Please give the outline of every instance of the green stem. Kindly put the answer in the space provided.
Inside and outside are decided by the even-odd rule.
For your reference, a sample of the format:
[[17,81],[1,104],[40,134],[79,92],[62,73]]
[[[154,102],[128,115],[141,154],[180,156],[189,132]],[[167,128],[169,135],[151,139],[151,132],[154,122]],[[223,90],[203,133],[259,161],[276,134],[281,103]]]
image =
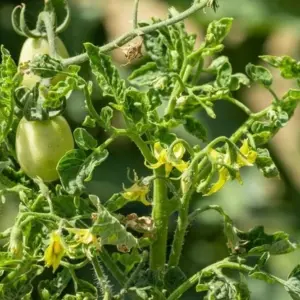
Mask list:
[[112,293],[106,277],[98,260],[96,256],[91,254],[89,258],[92,264],[98,281],[101,287],[101,289],[103,293],[103,300],[108,300],[112,299]]
[[[236,270],[247,273],[251,272],[255,269],[252,267],[238,263],[229,261],[230,260],[226,259],[223,260],[209,266],[198,272],[192,276],[175,290],[172,293],[167,299],[168,300],[175,300],[180,299],[183,293],[185,292],[197,283],[202,274],[211,271],[218,269],[227,269]],[[275,280],[275,281],[283,285],[285,284],[285,281],[273,275],[268,274]]]
[[134,10],[133,17],[133,28],[136,29],[138,28],[138,15],[139,1],[141,0],[135,0]]
[[163,271],[165,266],[166,258],[166,250],[167,244],[168,228],[169,214],[167,208],[168,201],[167,196],[167,186],[165,182],[165,172],[163,166],[158,169],[154,170],[154,175],[156,179],[154,181],[153,200],[154,206],[153,204],[152,216],[156,229],[156,238],[151,246],[150,251],[150,269],[154,271]]
[[193,66],[187,63],[187,60],[185,60],[185,62],[183,64],[182,69],[179,76],[182,78],[182,82],[180,82],[177,80],[172,93],[169,100],[168,105],[165,111],[165,115],[170,115],[170,117],[173,113],[176,105],[177,98],[182,91],[182,83],[185,83],[188,79],[193,69]]
[[56,58],[57,56],[56,46],[55,41],[56,36],[55,35],[55,30],[53,26],[52,17],[52,16],[50,13],[50,12],[45,11],[40,14],[41,21],[44,23],[47,35],[47,39],[49,44],[49,52],[50,56]]
[[[178,265],[181,255],[182,250],[187,227],[189,223],[189,216],[188,218],[189,210],[189,206],[190,200],[192,196],[195,191],[195,181],[197,178],[195,175],[193,180],[189,189],[182,197],[180,202],[181,206],[179,210],[179,213],[177,222],[177,226],[175,232],[169,259],[169,267]],[[202,169],[203,165],[207,162],[204,158],[198,167],[198,160],[193,160],[190,167],[192,171],[197,173],[197,169]]]
[[[156,23],[144,27],[140,27],[129,32],[121,36],[115,40],[99,48],[102,53],[108,52],[115,49],[120,47],[127,43],[136,37],[141,35],[150,33],[161,28],[161,27],[168,26],[172,25],[181,21],[200,10],[207,6],[207,5],[210,0],[203,0],[194,4],[189,8],[181,13],[166,20]],[[85,53],[63,60],[63,65],[66,66],[74,64],[80,64],[88,60],[88,56],[87,53]]]
[[122,272],[113,260],[105,248],[103,247],[99,253],[98,255],[102,262],[105,266],[111,273],[116,280],[117,280],[120,285],[120,286],[124,286],[125,282],[126,284],[127,279],[123,272]]
[[249,116],[252,114],[251,110],[249,108],[239,101],[229,96],[225,97],[224,99],[232,103],[238,107],[242,110]]

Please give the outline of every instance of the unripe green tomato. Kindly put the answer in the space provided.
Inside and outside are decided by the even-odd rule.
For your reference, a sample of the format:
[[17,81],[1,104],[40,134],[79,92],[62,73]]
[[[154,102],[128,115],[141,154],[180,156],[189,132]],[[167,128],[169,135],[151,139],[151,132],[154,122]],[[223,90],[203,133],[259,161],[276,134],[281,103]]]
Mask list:
[[[28,62],[32,60],[36,55],[41,55],[45,54],[49,55],[49,44],[46,38],[27,38],[22,47],[19,60],[19,64]],[[30,88],[30,89],[34,87],[36,83],[42,79],[38,76],[31,73],[29,74],[24,74],[22,84],[20,85]],[[69,56],[68,52],[60,38],[56,37],[55,42],[56,46],[56,50],[59,58],[68,58]],[[59,80],[62,75],[58,75],[52,79],[51,83],[54,84]]]
[[22,169],[29,177],[34,178],[38,176],[45,182],[50,182],[58,179],[59,177],[56,167],[60,159],[64,156],[66,152],[74,148],[74,143],[71,130],[65,118],[61,116],[57,116],[49,120],[41,121],[28,121],[23,117],[18,126],[16,134],[16,153],[18,161]]

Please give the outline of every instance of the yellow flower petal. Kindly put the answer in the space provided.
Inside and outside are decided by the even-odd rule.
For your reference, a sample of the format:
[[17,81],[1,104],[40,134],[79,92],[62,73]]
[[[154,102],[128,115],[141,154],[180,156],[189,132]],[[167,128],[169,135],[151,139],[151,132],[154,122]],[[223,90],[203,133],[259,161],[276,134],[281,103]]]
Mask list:
[[157,160],[159,159],[161,152],[165,149],[161,146],[160,142],[156,142],[154,145],[154,155]]
[[240,152],[245,156],[243,157],[242,155],[238,154],[237,158],[237,162],[240,167],[247,166],[252,166],[256,159],[257,155],[257,154],[255,151],[251,150],[249,146],[248,139],[245,139],[240,149]]
[[67,229],[70,233],[74,233],[75,235],[75,239],[80,243],[85,244],[89,244],[93,243],[94,244],[98,244],[97,241],[97,237],[93,234],[91,233],[89,229],[73,228],[67,228]]
[[224,167],[222,167],[219,171],[219,177],[218,181],[214,184],[213,185],[210,189],[204,196],[208,196],[219,191],[225,184],[229,179],[230,177],[228,170]]
[[183,172],[188,168],[189,164],[186,162],[182,160],[181,159],[178,163],[174,163],[173,166],[181,172]]
[[173,150],[174,155],[177,159],[181,159],[183,156],[185,152],[186,151],[184,146],[180,143],[178,143],[173,147],[172,151]]
[[126,191],[122,193],[122,195],[126,200],[133,201],[140,201],[146,205],[151,205],[151,203],[146,200],[146,196],[149,192],[149,187],[150,186],[139,183],[135,183],[129,188],[124,190]]
[[165,166],[165,175],[167,178],[170,174],[173,168],[173,165],[170,163],[166,163]]
[[50,240],[50,244],[49,245],[45,251],[44,255],[44,259],[47,267],[51,267],[52,265],[53,271],[54,273],[59,266],[61,260],[64,255],[65,251],[62,241],[61,237],[58,231],[53,231],[51,234]]
[[148,165],[148,168],[152,169],[156,169],[162,166],[164,163],[163,163],[159,161],[157,163]]

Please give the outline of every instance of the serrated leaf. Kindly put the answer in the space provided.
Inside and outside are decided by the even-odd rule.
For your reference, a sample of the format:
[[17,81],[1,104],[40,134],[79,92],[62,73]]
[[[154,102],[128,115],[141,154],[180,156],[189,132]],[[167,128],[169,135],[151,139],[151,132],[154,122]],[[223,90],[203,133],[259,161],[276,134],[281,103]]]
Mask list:
[[66,268],[61,271],[62,272],[57,272],[54,279],[48,280],[43,280],[39,282],[38,287],[38,291],[41,298],[41,299],[45,299],[43,297],[47,291],[50,296],[51,294],[51,299],[59,299],[59,298],[65,289],[68,285],[72,277],[68,269]]
[[249,87],[250,85],[250,81],[248,77],[245,74],[241,73],[236,73],[231,76],[231,81],[229,87],[230,90],[232,91],[236,91],[240,89],[242,84],[243,85]]
[[96,126],[96,120],[92,118],[88,115],[89,116],[86,116],[83,123],[81,124],[86,127],[95,128]]
[[106,106],[102,108],[100,114],[100,120],[102,121],[103,125],[103,127],[107,130],[111,128],[111,121],[113,117],[113,109],[111,107],[107,106]]
[[76,128],[73,133],[73,134],[75,141],[79,148],[83,149],[84,150],[92,150],[96,148],[97,146],[97,140],[89,133],[88,133],[86,129],[82,128]]
[[300,77],[300,64],[295,60],[289,56],[280,56],[282,57],[267,55],[263,55],[265,56],[260,56],[260,58],[272,66],[279,69],[281,73],[281,76],[286,79],[296,79]]
[[206,36],[205,41],[205,46],[211,48],[221,44],[230,31],[232,25],[233,19],[231,18],[222,18],[222,19],[211,22],[208,27]]
[[116,252],[112,254],[112,258],[117,262],[121,263],[125,268],[125,273],[128,274],[134,268],[136,264],[140,263],[141,259],[141,255],[135,247],[130,253],[123,253],[123,254]]
[[44,268],[38,265],[33,264],[29,261],[25,261],[20,264],[14,270],[10,272],[1,280],[0,289],[0,298],[4,300],[17,299],[30,299],[29,297],[33,289],[31,282],[39,275],[43,272]]
[[237,235],[239,239],[243,241],[242,246],[248,254],[253,255],[260,255],[264,253],[264,252],[268,252],[272,255],[278,255],[292,252],[296,250],[297,245],[289,240],[289,235],[286,233],[281,231],[270,234],[265,234],[263,226],[257,226],[247,232],[244,232],[237,230]]
[[118,102],[123,102],[124,93],[126,89],[125,82],[120,76],[115,66],[113,65],[110,57],[100,52],[99,47],[94,46],[90,43],[85,43],[84,46],[89,57],[91,67],[93,72],[96,77],[99,86],[102,90],[103,94],[114,98]]
[[257,66],[250,63],[246,66],[246,72],[249,77],[252,81],[256,82],[268,87],[269,86],[271,85],[273,80],[272,75],[269,70],[261,66]]
[[218,70],[217,75],[216,82],[219,87],[224,88],[228,87],[230,85],[232,72],[232,68],[230,63],[229,62],[225,62]]
[[206,69],[209,71],[215,71],[215,72],[226,63],[229,61],[228,57],[224,56],[220,56],[218,57],[212,61],[208,68]]
[[[121,224],[119,220],[115,217],[103,206],[99,203],[100,210],[98,211],[97,218],[92,227],[91,232],[96,235],[100,237],[102,246],[108,244],[110,245],[125,246],[126,250],[128,251],[132,248],[137,246],[138,244],[137,240],[131,233],[127,232],[125,227]],[[95,197],[97,196],[89,195]]]
[[204,126],[202,125],[200,121],[199,121],[193,117],[189,116],[185,116],[185,120],[184,127],[187,131],[198,138],[204,142],[207,141],[207,132]]
[[258,168],[263,174],[266,178],[270,178],[279,177],[280,175],[279,171],[270,155],[269,151],[268,150],[264,148],[265,149],[258,148],[257,151],[257,156],[255,164],[256,164]]
[[124,112],[125,112],[127,117],[128,117],[136,124],[144,119],[146,119],[147,114],[150,109],[150,105],[148,97],[146,93],[136,90],[132,88],[129,88],[126,92],[125,97],[124,108]]
[[269,274],[265,272],[261,271],[257,271],[249,273],[249,277],[251,277],[251,278],[264,281],[270,284],[273,284],[277,282],[276,279],[275,279]]
[[13,103],[14,103],[13,98],[13,94],[15,89],[19,84],[21,80],[21,76],[17,77],[15,76],[17,73],[17,67],[10,55],[9,51],[5,49],[2,44],[1,48],[1,52],[2,60],[0,66],[0,142],[2,142],[4,138],[8,135],[11,123],[13,119],[13,112],[14,108]]
[[297,265],[290,274],[289,273],[288,280],[284,283],[285,288],[293,300],[300,300],[300,265]]
[[74,194],[79,193],[85,189],[84,183],[92,179],[92,174],[95,168],[101,164],[108,156],[108,151],[105,149],[101,151],[96,150],[91,153],[88,157],[83,150],[79,149],[79,150],[75,149],[67,152],[58,163],[57,170],[59,174],[61,182],[64,188],[69,194]]

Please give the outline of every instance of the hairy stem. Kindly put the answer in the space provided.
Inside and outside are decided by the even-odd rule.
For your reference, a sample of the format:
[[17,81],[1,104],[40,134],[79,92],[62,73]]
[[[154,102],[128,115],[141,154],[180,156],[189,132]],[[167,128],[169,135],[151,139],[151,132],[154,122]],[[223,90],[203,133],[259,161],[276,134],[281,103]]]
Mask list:
[[[143,27],[140,27],[129,32],[121,36],[115,40],[99,48],[101,52],[105,53],[120,47],[127,43],[136,37],[141,35],[150,33],[162,27],[172,25],[181,21],[200,10],[207,6],[209,0],[203,0],[194,4],[188,9],[179,14],[168,19],[160,22]],[[74,64],[80,64],[88,60],[88,56],[87,53],[85,53],[63,60],[63,65],[66,66]]]
[[48,12],[45,11],[40,14],[40,18],[43,23],[44,23],[46,31],[48,43],[49,43],[49,52],[50,56],[56,58],[57,54],[55,40],[56,36],[55,35],[55,28],[53,27],[52,16],[49,12]]
[[[195,191],[195,182],[196,176],[193,176],[194,179],[189,190],[183,195],[180,202],[181,204],[178,217],[176,230],[175,231],[173,242],[169,259],[169,267],[178,265],[180,259],[185,236],[187,227],[189,223],[189,217],[188,219],[189,210],[189,206],[190,200],[192,196]],[[206,163],[206,159],[203,159],[198,168],[197,165],[198,161],[194,160],[190,167],[194,170],[197,168],[202,169],[202,166]]]
[[154,170],[154,175],[156,178],[154,182],[153,200],[154,204],[152,212],[152,217],[154,221],[156,228],[156,238],[151,246],[150,251],[150,269],[154,271],[161,271],[164,269],[166,260],[166,252],[167,242],[168,228],[169,214],[167,208],[167,186],[164,178],[165,176],[165,172],[163,166],[158,169]]
[[98,281],[100,285],[101,289],[103,293],[102,298],[104,300],[108,300],[112,299],[111,290],[106,277],[98,260],[96,256],[91,254],[89,258],[92,264]]

